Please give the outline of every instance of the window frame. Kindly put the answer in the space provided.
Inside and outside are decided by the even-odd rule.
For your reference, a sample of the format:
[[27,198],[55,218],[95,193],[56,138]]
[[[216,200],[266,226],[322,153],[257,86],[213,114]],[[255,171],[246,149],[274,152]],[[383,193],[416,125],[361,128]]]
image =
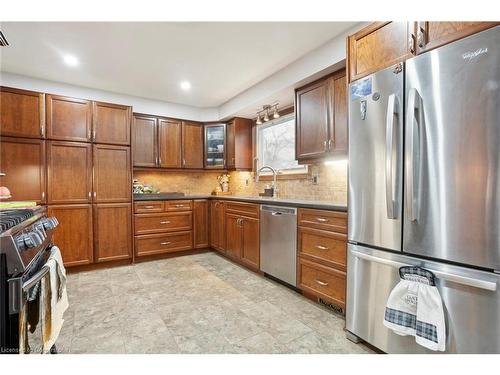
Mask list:
[[[278,119],[274,119],[259,125],[255,124],[254,161],[255,159],[254,168],[254,173],[256,173],[261,166],[260,152],[259,147],[261,134],[260,131],[267,128],[278,125],[291,120],[295,121],[295,114],[293,110],[291,112],[281,115]],[[277,179],[283,180],[284,179],[307,179],[310,175],[310,169],[307,164],[299,165],[302,169],[292,170],[277,170]],[[272,173],[268,171],[264,171],[259,176],[259,180],[266,181],[272,180]],[[294,153],[294,160],[298,161],[295,157],[296,147]],[[296,132],[294,132],[295,141],[296,143]]]

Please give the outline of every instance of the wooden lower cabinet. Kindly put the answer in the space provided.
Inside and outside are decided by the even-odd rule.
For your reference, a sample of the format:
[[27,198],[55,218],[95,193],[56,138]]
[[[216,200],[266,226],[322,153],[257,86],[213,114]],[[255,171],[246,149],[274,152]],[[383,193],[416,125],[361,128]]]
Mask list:
[[[169,201],[158,201],[134,202],[134,234],[135,254],[137,257],[170,253],[178,251],[190,250],[196,247],[200,248],[208,246],[208,227],[203,234],[203,228],[207,225],[208,213],[204,213],[203,204],[204,200],[190,201],[192,200],[171,200]],[[206,210],[208,210],[208,201],[206,201]]]
[[346,273],[317,263],[300,258],[299,261],[299,288],[303,290],[316,295],[345,309],[346,277]]
[[225,244],[225,253],[229,256],[238,260],[241,256],[241,243],[242,245],[240,230],[239,222],[240,218],[239,215],[228,213],[226,213],[225,218],[226,237]]
[[132,257],[132,246],[131,203],[108,203],[104,204],[95,204],[93,208],[95,261],[102,262],[116,260],[128,259]]
[[241,255],[241,261],[245,264],[250,267],[258,270],[260,267],[260,220],[253,218],[242,218],[241,225],[242,238]]
[[[259,270],[260,266],[260,222],[259,218],[244,216],[245,212],[241,213],[226,211],[225,217],[226,237],[226,242],[225,253],[230,257],[255,270]],[[258,213],[259,206],[254,204],[256,212]],[[230,206],[228,202],[226,209]]]
[[192,230],[192,211],[185,211],[187,212],[173,213],[164,213],[142,214],[136,214],[134,222],[134,233],[137,235],[159,233],[170,232],[184,230]]
[[298,234],[297,238],[298,264],[297,273],[298,287],[308,293],[345,309],[347,245],[347,214],[343,212],[300,208],[298,212]]
[[222,253],[226,252],[225,251],[226,245],[226,235],[225,212],[225,202],[217,200],[211,200],[210,203],[210,247]]
[[54,231],[53,238],[54,243],[60,248],[65,266],[69,267],[73,266],[84,265],[93,263],[93,239],[92,216],[92,207],[89,203],[79,205],[56,205],[48,207],[48,216],[55,216],[59,222],[59,224]]
[[161,234],[155,234],[139,236],[135,236],[135,251],[137,256],[153,255],[193,249],[192,248],[193,240],[192,231],[183,231],[181,232],[177,232]]
[[194,239],[193,248],[205,248],[209,246],[209,200],[193,200],[193,235]]

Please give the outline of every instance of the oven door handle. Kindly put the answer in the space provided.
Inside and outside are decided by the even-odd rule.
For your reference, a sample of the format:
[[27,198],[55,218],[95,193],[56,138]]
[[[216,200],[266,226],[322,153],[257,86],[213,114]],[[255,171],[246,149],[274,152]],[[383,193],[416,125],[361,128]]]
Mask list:
[[8,280],[9,294],[9,314],[16,314],[20,312],[22,306],[25,302],[25,293],[43,278],[50,270],[50,268],[44,265],[35,275],[23,283],[22,277],[13,278]]
[[43,266],[39,272],[38,272],[32,277],[25,282],[23,283],[22,288],[23,292],[27,292],[30,289],[44,277],[50,270],[51,269],[47,266]]

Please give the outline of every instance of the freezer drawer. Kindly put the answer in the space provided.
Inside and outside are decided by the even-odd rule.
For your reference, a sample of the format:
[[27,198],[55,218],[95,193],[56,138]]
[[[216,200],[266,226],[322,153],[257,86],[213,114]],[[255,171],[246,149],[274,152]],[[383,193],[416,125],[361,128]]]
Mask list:
[[444,304],[447,336],[446,353],[500,353],[500,275],[492,273],[421,260],[416,258],[354,245],[348,243],[348,266],[346,324],[347,330],[378,348],[389,353],[434,353],[414,343],[416,338],[399,336],[383,325],[385,304],[393,287],[399,282],[398,268],[405,265],[417,265],[433,271],[437,277],[437,284]]

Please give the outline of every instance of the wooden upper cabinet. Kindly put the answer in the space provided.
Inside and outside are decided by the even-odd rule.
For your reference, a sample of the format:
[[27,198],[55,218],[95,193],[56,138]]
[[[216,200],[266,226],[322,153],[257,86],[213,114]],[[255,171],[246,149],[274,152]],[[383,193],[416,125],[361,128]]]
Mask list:
[[235,145],[235,130],[236,124],[234,118],[233,120],[227,123],[226,126],[226,168],[230,169],[234,169],[236,164]]
[[347,86],[345,69],[341,70],[297,90],[296,95],[296,159],[301,160],[309,160],[324,157],[347,155],[347,136],[348,132],[347,125]]
[[87,203],[91,203],[92,181],[92,148],[91,144],[85,143],[58,141],[47,141],[47,202],[50,204]]
[[45,134],[44,119],[45,106],[44,99],[44,94],[36,92],[4,87],[0,87],[0,135],[7,136],[38,138],[44,138]]
[[45,182],[45,141],[36,139],[22,138],[10,138],[2,137],[0,140],[0,172],[5,173],[5,176],[1,177],[1,184],[9,188],[12,196],[8,201],[35,201],[42,203],[46,203]]
[[93,145],[93,159],[94,171],[93,188],[94,190],[93,201],[97,203],[112,202],[129,202],[131,199],[131,188],[130,153],[129,147],[106,145]]
[[426,21],[422,22],[415,22],[410,28],[416,37],[416,49],[417,53],[422,53],[462,38],[495,26],[500,24],[499,22],[433,22]]
[[51,139],[75,141],[91,141],[92,106],[90,101],[86,100],[53,95],[46,95],[46,115],[47,137]]
[[203,161],[204,149],[204,128],[202,124],[186,121],[182,121],[182,167],[190,169],[203,169],[204,165]]
[[159,118],[158,121],[158,150],[159,156],[158,163],[160,168],[182,168],[181,151],[182,129],[182,122],[179,120],[175,120]]
[[133,123],[133,137],[132,141],[133,165],[139,167],[156,167],[158,159],[157,156],[157,118],[149,116],[134,114]]
[[260,229],[259,220],[254,218],[248,218],[246,217],[241,219],[240,229],[242,238],[241,261],[248,266],[257,270],[261,269],[260,268]]
[[349,81],[353,81],[370,74],[405,60],[413,55],[415,41],[412,36],[408,22],[376,22],[348,37],[348,61]]
[[92,205],[88,204],[77,205],[73,204],[69,205],[52,205],[48,207],[48,215],[56,217],[59,223],[54,232],[53,240],[61,250],[64,265],[68,267],[89,264],[93,263],[93,241],[92,218]]
[[330,128],[330,138],[332,142],[329,150],[336,155],[343,155],[347,156],[348,144],[348,116],[347,93],[347,81],[345,73],[333,77],[331,81],[333,93],[332,97],[333,101],[333,110]]
[[107,261],[128,259],[132,257],[132,229],[131,220],[132,216],[130,203],[112,203],[110,204],[99,204],[93,205],[94,210],[93,214],[95,258],[96,262],[103,262]]
[[194,244],[194,248],[205,248],[209,246],[209,200],[193,200],[193,224]]
[[131,107],[122,105],[113,104],[98,102],[93,102],[93,141],[97,143],[124,145],[130,145],[130,134],[131,112]]
[[329,121],[328,114],[330,102],[329,99],[329,79],[323,79],[296,91],[296,157],[298,160],[316,158],[324,155],[327,151],[328,143]]
[[228,169],[247,170],[251,170],[253,166],[252,153],[252,128],[253,122],[251,119],[239,118],[235,118],[226,125],[226,145],[227,149],[226,156],[226,166]]

